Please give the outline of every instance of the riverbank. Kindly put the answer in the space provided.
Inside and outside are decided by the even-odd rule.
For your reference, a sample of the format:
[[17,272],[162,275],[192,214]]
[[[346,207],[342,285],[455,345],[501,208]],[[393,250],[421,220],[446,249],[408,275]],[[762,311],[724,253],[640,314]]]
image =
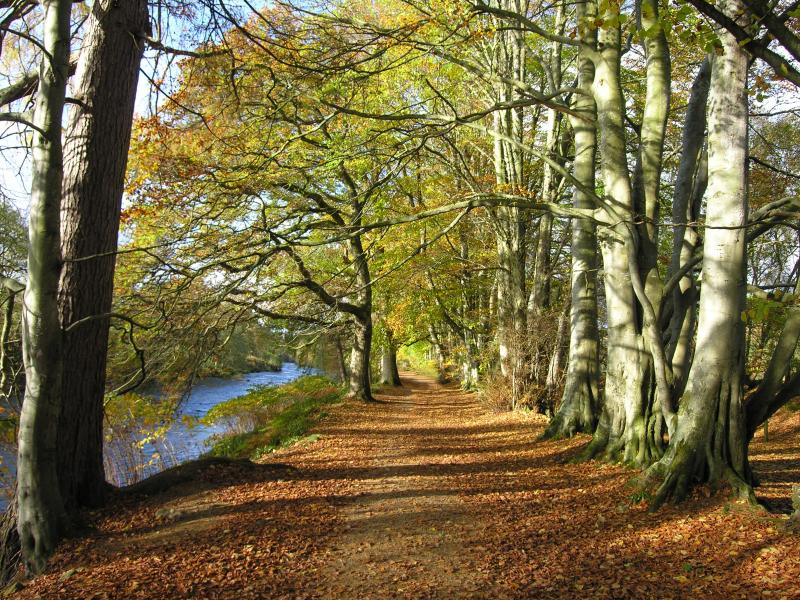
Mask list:
[[328,414],[325,409],[342,400],[343,390],[323,376],[304,376],[281,386],[256,388],[244,395],[219,404],[209,411],[202,421],[209,424],[226,423],[227,435],[219,436],[210,447],[208,454],[217,457],[258,459],[267,454],[302,441],[315,441],[305,439],[306,434],[311,427]]
[[[108,406],[107,411],[116,413],[106,420],[104,463],[108,481],[117,487],[131,485],[164,470],[198,458],[210,450],[208,442],[216,436],[221,436],[229,431],[229,424],[223,421],[203,420],[216,405],[246,395],[254,388],[276,387],[289,383],[305,375],[313,374],[316,370],[300,367],[292,362],[284,362],[279,371],[266,371],[246,373],[232,378],[220,378],[214,377],[197,380],[174,414],[167,405],[162,409],[151,399],[145,396],[117,399]],[[8,444],[0,454],[0,483],[5,491],[0,497],[0,511],[5,509],[15,481],[16,451],[14,446]]]

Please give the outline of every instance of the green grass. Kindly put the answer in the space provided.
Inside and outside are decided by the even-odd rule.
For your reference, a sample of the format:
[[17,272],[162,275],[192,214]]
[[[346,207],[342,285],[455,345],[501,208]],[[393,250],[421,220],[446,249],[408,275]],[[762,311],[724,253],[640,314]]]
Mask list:
[[324,377],[308,376],[282,386],[257,388],[245,395],[217,405],[202,421],[209,423],[235,419],[237,414],[246,413],[249,419],[257,423],[251,431],[221,437],[215,440],[209,452],[212,456],[256,459],[271,452],[298,443],[315,441],[318,437],[306,433],[327,414],[323,408],[341,401],[343,393],[339,387]]

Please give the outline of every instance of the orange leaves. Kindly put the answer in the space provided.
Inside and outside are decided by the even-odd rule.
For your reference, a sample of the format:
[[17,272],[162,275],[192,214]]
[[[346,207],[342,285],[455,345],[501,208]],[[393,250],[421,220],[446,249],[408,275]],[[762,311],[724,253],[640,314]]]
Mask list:
[[[332,408],[333,416],[321,425],[319,440],[269,457],[298,469],[254,469],[234,464],[210,468],[195,481],[156,498],[118,498],[109,509],[89,515],[96,532],[63,545],[49,573],[33,582],[18,596],[138,598],[191,597],[248,598],[388,597],[409,598],[683,598],[796,597],[800,568],[800,538],[784,531],[782,520],[729,504],[725,492],[708,497],[699,492],[689,502],[650,514],[645,503],[634,501],[627,483],[635,472],[613,464],[568,462],[579,453],[587,438],[555,442],[536,442],[542,421],[522,414],[488,414],[475,396],[405,373],[405,388],[379,395],[380,405],[347,404]],[[795,478],[800,458],[795,443],[799,424],[795,414],[778,416],[769,445],[756,441],[752,462],[771,494],[775,480]],[[768,468],[776,458],[786,461],[777,472]]]

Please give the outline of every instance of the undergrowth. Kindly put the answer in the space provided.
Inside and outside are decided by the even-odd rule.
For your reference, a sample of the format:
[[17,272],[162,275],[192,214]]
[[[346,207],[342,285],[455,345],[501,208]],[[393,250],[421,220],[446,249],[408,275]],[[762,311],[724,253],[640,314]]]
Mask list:
[[256,459],[266,454],[299,442],[312,441],[317,437],[305,435],[311,427],[327,415],[323,408],[341,400],[343,393],[339,387],[325,377],[317,376],[305,376],[285,385],[274,387],[261,386],[252,390],[247,394],[219,404],[212,409],[202,420],[208,424],[226,422],[231,433],[214,439],[209,452],[210,456]]

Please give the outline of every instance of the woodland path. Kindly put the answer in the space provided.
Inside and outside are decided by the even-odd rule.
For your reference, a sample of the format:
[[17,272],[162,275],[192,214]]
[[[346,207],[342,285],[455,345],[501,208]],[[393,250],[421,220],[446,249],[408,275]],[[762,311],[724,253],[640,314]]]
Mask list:
[[[650,514],[628,483],[634,473],[621,467],[595,463],[567,463],[587,441],[586,437],[566,442],[536,442],[545,422],[536,416],[489,412],[475,396],[406,372],[402,389],[383,390],[376,405],[343,403],[316,429],[320,439],[268,457],[290,468],[210,469],[201,479],[157,497],[123,501],[90,517],[96,530],[88,536],[67,542],[53,561],[52,571],[25,588],[18,597],[101,598],[620,598],[630,597],[715,598],[800,597],[800,536],[784,532],[781,519],[731,505],[724,494],[699,494],[686,504]],[[782,426],[772,426],[772,444],[758,449],[753,464],[763,473],[779,471],[765,493],[783,494],[800,471],[797,443],[800,415],[792,414]]]

